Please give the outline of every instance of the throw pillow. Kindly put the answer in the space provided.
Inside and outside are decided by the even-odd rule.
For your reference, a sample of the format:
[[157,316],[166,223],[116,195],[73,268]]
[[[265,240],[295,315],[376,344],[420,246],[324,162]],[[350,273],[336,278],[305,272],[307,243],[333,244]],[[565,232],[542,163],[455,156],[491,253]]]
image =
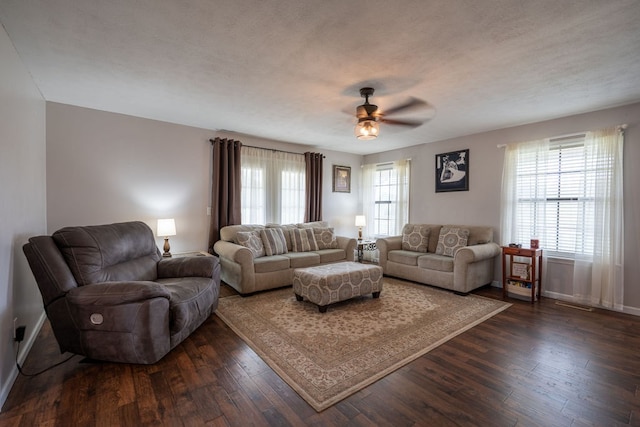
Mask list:
[[292,251],[297,252],[303,252],[315,250],[318,250],[318,248],[312,228],[298,228],[296,229],[292,229],[289,231],[292,244]]
[[313,228],[314,236],[319,250],[324,249],[333,249],[338,248],[338,243],[333,228]]
[[259,231],[255,230],[254,231],[240,232],[236,233],[236,239],[238,243],[243,246],[248,248],[252,253],[254,258],[265,256],[265,251]]
[[427,225],[411,224],[407,224],[403,227],[402,236],[402,249],[410,251],[427,253],[428,245],[430,233],[430,229]]
[[447,227],[445,226],[441,228],[436,250],[436,254],[453,257],[458,249],[467,246],[469,234],[469,230],[456,227]]
[[267,228],[260,231],[260,235],[264,246],[266,255],[268,256],[288,253],[287,245],[284,234],[281,228]]

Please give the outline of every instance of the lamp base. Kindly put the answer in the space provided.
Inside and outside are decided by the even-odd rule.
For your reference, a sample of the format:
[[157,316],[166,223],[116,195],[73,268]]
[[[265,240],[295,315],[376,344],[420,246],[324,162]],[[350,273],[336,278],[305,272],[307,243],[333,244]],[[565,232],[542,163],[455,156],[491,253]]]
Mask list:
[[169,241],[168,237],[165,237],[164,241],[164,245],[163,249],[164,249],[163,257],[172,257],[172,255],[170,252],[170,248]]
[[358,234],[358,240],[361,241],[362,239],[362,227],[359,227]]

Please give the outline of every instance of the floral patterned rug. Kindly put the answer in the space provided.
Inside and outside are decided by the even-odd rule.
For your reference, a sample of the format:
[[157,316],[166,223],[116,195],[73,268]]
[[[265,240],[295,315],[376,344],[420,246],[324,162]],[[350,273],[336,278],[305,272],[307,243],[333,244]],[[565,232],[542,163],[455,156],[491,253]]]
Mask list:
[[307,302],[297,302],[291,287],[246,297],[235,296],[220,299],[216,314],[229,326],[276,372],[317,411],[321,411],[374,382],[452,338],[507,308],[510,304],[500,301],[472,295],[461,296],[445,291],[396,279],[385,277],[381,296],[375,300],[370,295],[330,305],[326,313],[319,313],[317,306]]

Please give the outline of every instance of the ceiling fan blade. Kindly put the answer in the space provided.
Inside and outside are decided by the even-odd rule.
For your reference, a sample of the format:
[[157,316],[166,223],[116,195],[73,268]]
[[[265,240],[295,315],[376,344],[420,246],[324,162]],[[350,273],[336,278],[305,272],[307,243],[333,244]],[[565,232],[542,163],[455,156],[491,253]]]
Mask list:
[[411,127],[417,127],[426,122],[422,120],[396,120],[383,118],[379,120],[382,124],[383,123],[391,125],[395,125]]
[[429,104],[425,101],[414,97],[412,97],[405,103],[397,106],[384,111],[383,114],[388,115],[397,114],[401,112],[407,112],[409,111],[423,108],[428,107]]

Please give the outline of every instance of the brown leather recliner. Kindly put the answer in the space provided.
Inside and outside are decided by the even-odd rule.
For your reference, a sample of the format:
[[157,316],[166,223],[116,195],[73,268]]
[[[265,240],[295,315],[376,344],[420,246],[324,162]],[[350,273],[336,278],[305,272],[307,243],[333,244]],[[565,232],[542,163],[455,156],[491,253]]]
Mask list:
[[218,258],[205,256],[176,258],[162,258],[152,231],[144,222],[126,222],[106,225],[67,227],[57,231],[51,236],[31,237],[23,249],[40,290],[46,312],[61,351],[80,354],[92,359],[105,361],[146,364],[155,363],[188,336],[209,317],[218,306],[220,279],[220,268]]

